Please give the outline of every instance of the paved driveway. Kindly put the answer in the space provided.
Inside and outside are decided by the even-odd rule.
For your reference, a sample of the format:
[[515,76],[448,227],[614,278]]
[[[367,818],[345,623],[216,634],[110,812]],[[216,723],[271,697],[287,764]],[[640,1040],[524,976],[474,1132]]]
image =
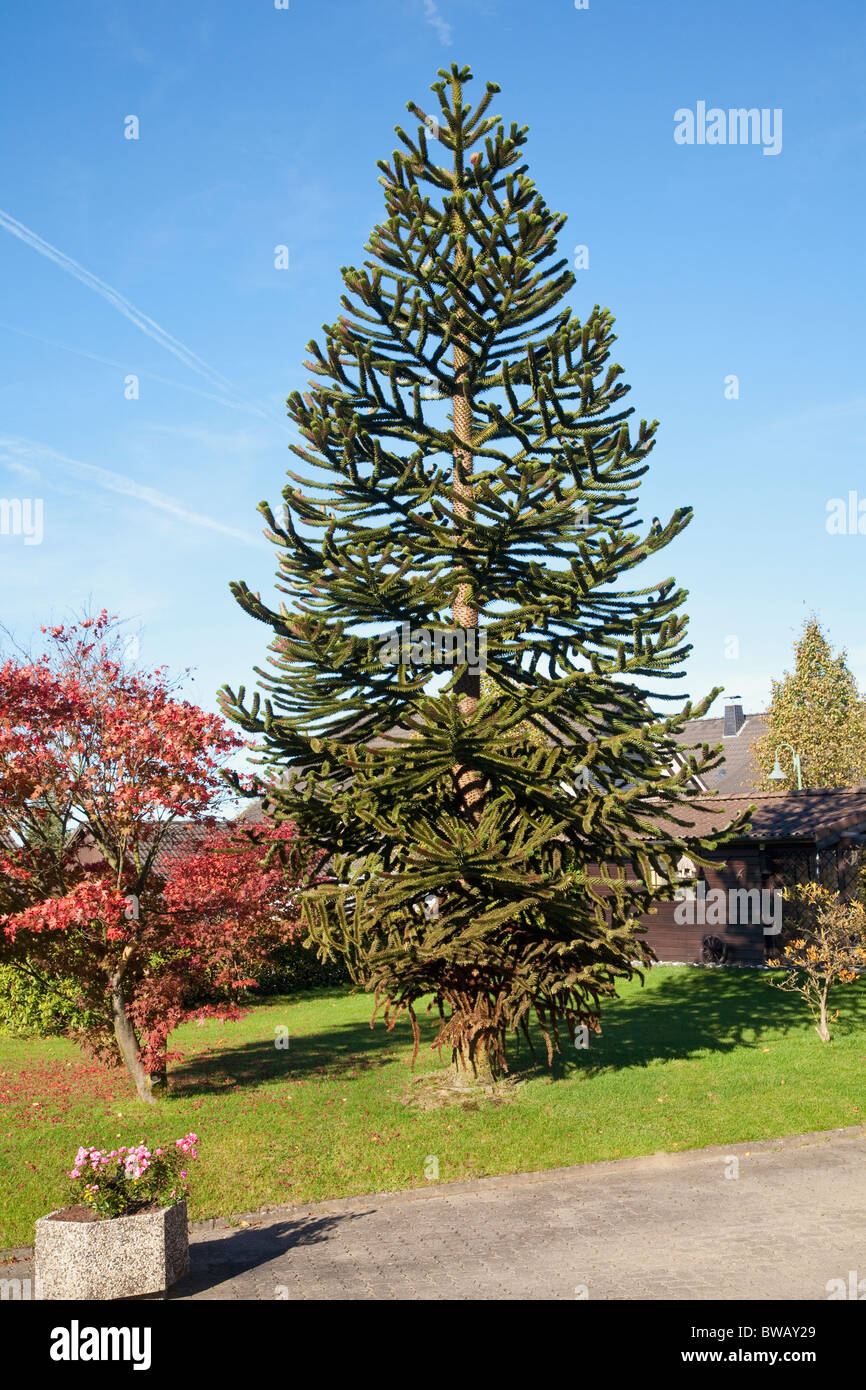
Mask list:
[[222,1220],[194,1229],[190,1276],[171,1293],[174,1298],[243,1299],[638,1299],[827,1300],[830,1279],[849,1281],[854,1270],[866,1297],[866,1130],[860,1127],[779,1140],[609,1162],[331,1202],[246,1217],[250,1226],[230,1229]]

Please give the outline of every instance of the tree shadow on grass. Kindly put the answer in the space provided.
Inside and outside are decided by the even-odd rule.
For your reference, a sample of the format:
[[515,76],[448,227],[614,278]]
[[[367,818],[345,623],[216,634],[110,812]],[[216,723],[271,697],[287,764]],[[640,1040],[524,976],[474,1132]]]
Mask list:
[[356,1080],[371,1070],[386,1067],[399,1058],[412,1043],[411,1027],[406,1020],[401,1020],[390,1033],[380,1019],[372,1030],[368,1020],[332,1024],[318,1033],[287,1037],[288,1046],[277,1047],[273,1032],[257,1040],[200,1054],[173,1065],[169,1073],[169,1095],[179,1099],[211,1094],[226,1094],[246,1085],[260,1087],[317,1077],[338,1076],[342,1082]]
[[[766,1038],[806,1031],[820,1047],[806,1006],[800,996],[772,987],[768,972],[724,968],[701,970],[684,968],[633,994],[602,1005],[602,1034],[590,1035],[589,1048],[572,1054],[571,1044],[566,1042],[550,1073],[555,1079],[579,1071],[587,1073],[649,1065],[656,1061],[685,1060],[703,1052],[728,1054],[738,1048],[759,1048]],[[841,1010],[839,1019],[831,1028],[832,1037],[841,1040],[866,1027],[866,989],[840,986],[831,997],[832,1006]]]
[[[647,1066],[656,1061],[685,1060],[703,1052],[724,1054],[761,1045],[762,1036],[804,1032],[813,1037],[809,1013],[800,997],[771,986],[767,972],[741,969],[681,969],[635,992],[602,1005],[602,1034],[591,1035],[587,1051],[574,1051],[566,1036],[551,1068],[546,1065],[546,1047],[537,1029],[532,1030],[537,1058],[530,1057],[525,1041],[509,1038],[509,1073],[514,1079],[549,1078]],[[371,1030],[368,1020],[330,1025],[318,1033],[288,1038],[288,1048],[276,1049],[273,1036],[197,1056],[170,1069],[168,1095],[181,1098],[228,1093],[244,1086],[265,1087],[315,1077],[338,1077],[344,1084],[399,1060],[411,1043],[410,1027],[404,1018],[390,1034],[379,1020]],[[841,1017],[830,1029],[838,1041],[866,1028],[866,988],[841,985],[831,998],[832,1006],[841,1008]],[[421,1014],[422,1042],[420,1057],[427,1056],[427,1033],[431,1044],[439,1023]]]

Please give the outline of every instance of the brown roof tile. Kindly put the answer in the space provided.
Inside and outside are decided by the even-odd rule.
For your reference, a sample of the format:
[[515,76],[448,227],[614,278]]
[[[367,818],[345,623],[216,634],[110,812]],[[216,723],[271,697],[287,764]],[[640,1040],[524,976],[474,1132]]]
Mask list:
[[678,818],[689,822],[689,831],[677,830],[680,835],[688,833],[703,835],[722,828],[743,811],[754,806],[744,838],[762,840],[801,839],[818,841],[835,839],[866,824],[866,790],[815,789],[792,792],[755,793],[737,796],[719,795],[694,797],[676,812]]

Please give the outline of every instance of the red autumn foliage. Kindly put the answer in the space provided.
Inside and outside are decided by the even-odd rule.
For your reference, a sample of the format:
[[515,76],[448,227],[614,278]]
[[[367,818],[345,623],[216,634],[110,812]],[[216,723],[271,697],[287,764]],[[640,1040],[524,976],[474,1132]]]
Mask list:
[[[301,927],[296,884],[288,878],[277,855],[268,866],[264,861],[270,848],[288,846],[297,834],[293,825],[274,826],[267,822],[246,833],[231,825],[218,828],[197,849],[183,854],[172,863],[162,895],[162,912],[171,925],[172,961],[161,973],[155,989],[142,988],[131,1012],[143,1036],[147,1036],[146,1062],[159,1066],[168,1033],[190,1014],[238,1017],[237,1007],[230,1002],[256,982],[249,972],[279,946],[293,939]],[[195,996],[206,992],[224,1002],[215,1005]]]
[[292,841],[293,827],[265,824],[245,833],[217,818],[227,790],[220,771],[228,756],[243,744],[221,719],[174,695],[163,667],[151,672],[128,670],[121,659],[115,623],[104,611],[97,619],[49,630],[50,651],[37,660],[7,660],[0,668],[0,956],[21,964],[48,989],[57,977],[76,981],[87,1038],[96,1051],[119,1050],[142,1098],[151,1099],[154,1078],[165,1070],[168,1033],[192,1012],[231,1015],[256,963],[293,934],[297,917],[293,890],[278,859],[262,863],[268,847]]

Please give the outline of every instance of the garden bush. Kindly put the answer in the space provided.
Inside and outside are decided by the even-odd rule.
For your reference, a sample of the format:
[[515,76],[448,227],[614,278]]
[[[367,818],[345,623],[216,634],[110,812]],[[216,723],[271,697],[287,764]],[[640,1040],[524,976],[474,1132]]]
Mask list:
[[320,961],[315,951],[306,947],[298,940],[276,949],[270,956],[254,973],[257,983],[257,994],[264,995],[291,993],[298,991],[325,988],[351,984],[351,979],[343,960]]
[[0,965],[0,1034],[20,1036],[57,1036],[84,1029],[91,1020],[89,1015],[79,1002],[80,993],[74,981],[66,979],[54,979],[50,989],[39,983],[32,975],[12,964]]

